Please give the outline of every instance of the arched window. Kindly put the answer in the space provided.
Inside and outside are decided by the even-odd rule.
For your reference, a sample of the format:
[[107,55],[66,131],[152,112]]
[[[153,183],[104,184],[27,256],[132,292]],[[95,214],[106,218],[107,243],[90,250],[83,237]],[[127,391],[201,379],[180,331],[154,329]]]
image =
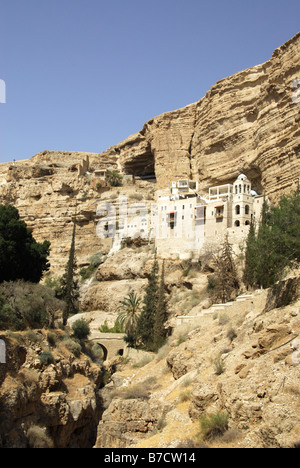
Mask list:
[[248,215],[249,215],[249,205],[245,205],[245,214]]
[[240,213],[240,205],[236,205],[235,209],[236,215],[239,215]]
[[245,220],[245,224],[246,226],[250,224],[251,223],[247,220],[246,222]]
[[240,226],[240,221],[238,220],[235,221],[235,226],[238,227]]

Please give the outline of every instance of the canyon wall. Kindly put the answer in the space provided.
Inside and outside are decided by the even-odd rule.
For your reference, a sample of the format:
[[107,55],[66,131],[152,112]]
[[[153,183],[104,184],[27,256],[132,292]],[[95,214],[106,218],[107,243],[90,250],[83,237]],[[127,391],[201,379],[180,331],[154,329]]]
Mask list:
[[[156,174],[156,184],[136,185],[135,191],[139,188],[143,199],[143,188],[162,189],[173,180],[188,177],[198,181],[201,192],[205,193],[211,185],[233,182],[240,172],[246,174],[258,192],[265,192],[271,200],[276,200],[282,194],[297,188],[300,176],[300,139],[298,86],[300,75],[300,33],[299,33],[276,50],[267,62],[237,73],[216,83],[201,100],[183,108],[157,116],[147,122],[141,131],[99,154],[61,151],[44,151],[27,160],[0,164],[0,203],[12,203],[18,208],[21,216],[32,229],[37,240],[49,239],[51,243],[51,263],[60,274],[64,266],[70,245],[72,232],[72,221],[76,214],[77,224],[77,252],[79,265],[87,264],[90,256],[100,251],[106,254],[111,246],[111,240],[100,240],[96,234],[97,217],[96,212],[99,201],[117,199],[118,191],[112,192],[108,185],[97,178],[95,171],[103,169],[117,170],[122,173],[137,176]],[[123,186],[118,192],[128,195]]]

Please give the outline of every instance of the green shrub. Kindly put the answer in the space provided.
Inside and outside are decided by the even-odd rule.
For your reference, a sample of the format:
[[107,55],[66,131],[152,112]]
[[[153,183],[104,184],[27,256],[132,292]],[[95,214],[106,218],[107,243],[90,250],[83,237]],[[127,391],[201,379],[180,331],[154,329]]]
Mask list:
[[33,343],[35,343],[39,342],[39,338],[37,334],[31,330],[28,330],[25,334],[27,340],[28,340]]
[[110,171],[107,171],[106,178],[111,187],[115,187],[122,186],[122,183],[123,177],[118,171],[114,170]]
[[179,397],[179,401],[181,402],[185,402],[190,400],[191,398],[191,392],[190,390],[186,390],[186,391],[180,393]]
[[43,351],[39,357],[40,362],[47,365],[52,364],[55,362],[54,358],[50,351]]
[[214,361],[215,373],[216,375],[220,375],[224,373],[225,371],[225,364],[221,357],[219,357]]
[[149,399],[150,397],[149,392],[142,386],[136,385],[136,386],[126,389],[126,390],[123,395],[123,398],[126,399],[144,399],[142,400]]
[[230,341],[231,343],[236,337],[237,339],[237,334],[235,330],[232,328],[230,328],[227,333],[227,337]]
[[113,327],[109,327],[109,326],[106,319],[103,325],[99,327],[99,331],[103,333],[124,333],[124,330],[122,326],[118,320],[116,320],[114,325]]
[[19,331],[29,328],[33,329],[40,328],[50,328],[53,324],[54,318],[56,313],[61,311],[63,307],[63,303],[55,297],[55,291],[47,287],[40,284],[34,284],[21,280],[14,282],[5,282],[0,285],[0,329],[9,329]]
[[221,315],[220,313],[219,320],[219,325],[221,326],[225,325],[229,322],[229,318],[227,314],[226,313],[222,313]]
[[229,417],[227,413],[217,412],[205,416],[200,420],[202,435],[205,440],[209,439],[213,439],[217,437],[222,436],[228,429],[228,425]]
[[48,332],[47,335],[47,340],[49,345],[51,346],[55,346],[58,339],[54,332]]
[[72,324],[72,328],[74,333],[75,338],[76,338],[79,340],[83,340],[87,339],[90,333],[90,327],[87,321],[83,319],[79,319]]
[[80,269],[80,275],[83,281],[87,280],[88,279],[94,274],[98,267],[92,264],[91,264],[87,267],[83,267],[85,268]]
[[75,357],[79,357],[81,353],[82,349],[80,344],[70,338],[66,338],[64,341],[64,344],[69,351],[72,352]]
[[47,434],[45,428],[42,428],[38,426],[33,426],[28,429],[27,433],[28,441],[30,448],[53,448],[53,443],[51,439]]

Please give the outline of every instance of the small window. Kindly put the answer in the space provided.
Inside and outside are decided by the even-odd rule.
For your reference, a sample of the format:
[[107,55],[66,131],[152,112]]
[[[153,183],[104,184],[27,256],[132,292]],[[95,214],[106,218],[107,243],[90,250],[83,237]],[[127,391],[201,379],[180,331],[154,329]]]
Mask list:
[[238,220],[236,221],[235,222],[235,226],[238,227],[240,226],[240,221]]
[[249,215],[249,210],[250,212],[249,208],[249,205],[245,205],[245,214],[248,215]]
[[240,213],[240,205],[236,205],[235,209],[236,215],[239,215]]

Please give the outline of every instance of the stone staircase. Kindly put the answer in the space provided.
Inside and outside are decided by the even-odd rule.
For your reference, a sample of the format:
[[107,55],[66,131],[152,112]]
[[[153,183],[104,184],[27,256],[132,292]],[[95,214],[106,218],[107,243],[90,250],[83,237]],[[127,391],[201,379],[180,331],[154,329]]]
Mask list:
[[266,304],[267,290],[257,290],[250,294],[244,294],[237,297],[235,301],[224,303],[214,304],[208,309],[203,309],[195,314],[193,314],[193,310],[195,310],[195,308],[191,310],[191,315],[182,315],[176,317],[176,327],[184,324],[190,324],[195,325],[200,324],[201,320],[203,316],[208,315],[225,314],[229,316],[235,314],[249,314],[260,309],[262,312]]

